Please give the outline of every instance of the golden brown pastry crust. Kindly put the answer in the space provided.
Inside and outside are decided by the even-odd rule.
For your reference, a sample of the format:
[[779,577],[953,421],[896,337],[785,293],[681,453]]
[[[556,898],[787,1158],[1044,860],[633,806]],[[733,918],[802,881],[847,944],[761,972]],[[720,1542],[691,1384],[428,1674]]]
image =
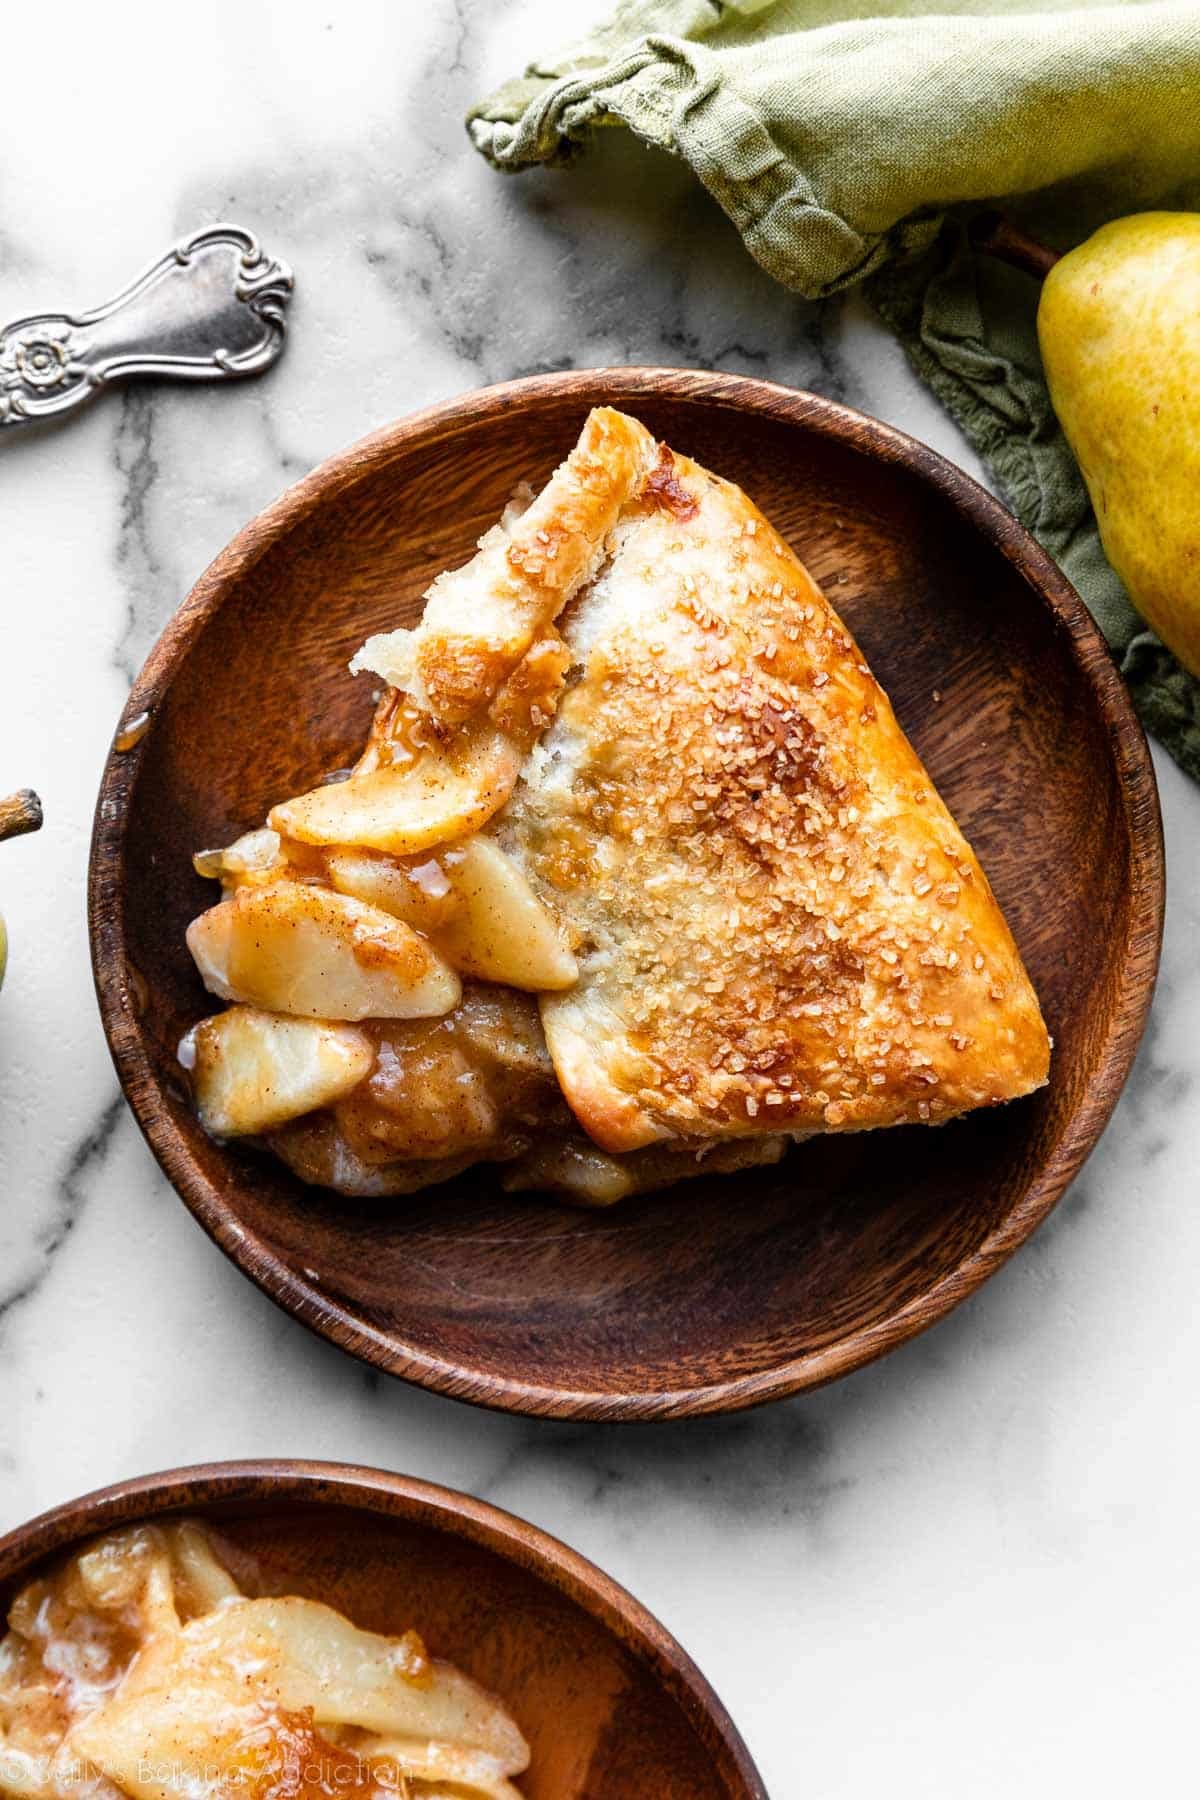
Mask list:
[[553,722],[495,828],[572,934],[581,970],[577,986],[540,1002],[557,1076],[576,1115],[599,1145],[618,1153],[668,1139],[856,1129],[932,1121],[1029,1092],[1046,1081],[1050,1045],[1034,992],[986,879],[844,625],[791,551],[739,489],[665,449],[614,528],[607,564],[559,623],[579,662]]
[[439,725],[458,725],[485,708],[603,557],[606,540],[622,510],[653,468],[657,446],[641,423],[609,408],[591,412],[575,447],[527,509],[486,533],[474,558],[465,566],[439,576],[428,591],[423,619],[411,634],[392,633],[388,640],[395,663],[388,675]]

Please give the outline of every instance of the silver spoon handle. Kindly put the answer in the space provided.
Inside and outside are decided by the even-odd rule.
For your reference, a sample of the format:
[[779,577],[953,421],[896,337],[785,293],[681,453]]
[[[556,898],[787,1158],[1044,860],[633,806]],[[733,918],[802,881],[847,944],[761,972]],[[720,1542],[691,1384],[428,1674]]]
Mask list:
[[111,383],[131,377],[158,376],[189,380],[205,380],[258,374],[274,362],[284,347],[287,305],[293,289],[293,273],[284,262],[267,256],[249,231],[221,223],[196,233],[159,259],[118,295],[99,307],[76,315],[44,314],[19,320],[0,331],[0,430],[40,421],[68,412]]

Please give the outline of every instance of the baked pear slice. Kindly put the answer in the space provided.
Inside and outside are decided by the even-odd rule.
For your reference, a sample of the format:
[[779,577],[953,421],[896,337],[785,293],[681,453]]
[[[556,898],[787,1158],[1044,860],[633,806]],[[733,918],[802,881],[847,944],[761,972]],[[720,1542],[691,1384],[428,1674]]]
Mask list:
[[414,866],[358,850],[330,850],[326,858],[333,887],[403,919],[416,930],[424,931],[440,953],[460,974],[534,993],[569,988],[577,978],[577,964],[554,918],[517,866],[487,835],[477,834]]
[[300,797],[276,805],[269,814],[269,825],[277,832],[307,845],[357,846],[399,855],[412,854],[479,829],[501,808],[513,790],[521,768],[521,748],[504,733],[487,723],[480,728],[456,733],[448,745],[429,744],[403,763],[396,761],[356,770],[347,780],[323,785]]
[[266,885],[244,886],[198,917],[188,928],[187,944],[207,989],[221,998],[300,1017],[354,1021],[369,1018],[408,1018],[444,1015],[457,1005],[462,993],[458,977],[425,939],[399,920],[377,908],[319,886],[286,879]]
[[285,1016],[238,1004],[194,1027],[181,1049],[181,1061],[191,1071],[193,1091],[202,1123],[216,1137],[260,1134],[319,1108],[331,1105],[353,1091],[371,1071],[375,1053],[372,1041],[354,1026]]

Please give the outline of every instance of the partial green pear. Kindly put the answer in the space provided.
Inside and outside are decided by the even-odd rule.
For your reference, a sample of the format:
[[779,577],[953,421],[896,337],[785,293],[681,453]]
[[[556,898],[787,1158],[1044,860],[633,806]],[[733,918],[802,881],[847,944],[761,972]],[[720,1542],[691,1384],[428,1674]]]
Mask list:
[[1087,483],[1106,556],[1123,581],[1138,612],[1193,674],[1200,675],[1200,214],[1151,212],[1113,221],[1057,262],[1045,279],[1038,316],[1039,343],[1052,402]]
[[[38,830],[42,823],[42,808],[37,796],[30,790],[23,790],[6,798],[0,799],[0,842],[7,838]],[[3,984],[7,964],[8,942],[3,916],[0,914],[0,985]]]

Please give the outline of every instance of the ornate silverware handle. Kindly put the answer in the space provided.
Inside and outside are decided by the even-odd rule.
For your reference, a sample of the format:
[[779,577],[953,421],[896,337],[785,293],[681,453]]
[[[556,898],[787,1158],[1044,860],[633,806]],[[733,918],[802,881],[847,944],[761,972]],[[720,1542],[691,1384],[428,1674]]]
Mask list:
[[167,253],[113,299],[95,309],[75,315],[45,314],[18,320],[0,332],[0,429],[44,420],[73,409],[109,384],[129,377],[156,376],[188,380],[207,380],[258,374],[274,362],[284,347],[287,309],[294,278],[287,264],[266,255],[251,234],[235,225],[219,224],[198,232]]

